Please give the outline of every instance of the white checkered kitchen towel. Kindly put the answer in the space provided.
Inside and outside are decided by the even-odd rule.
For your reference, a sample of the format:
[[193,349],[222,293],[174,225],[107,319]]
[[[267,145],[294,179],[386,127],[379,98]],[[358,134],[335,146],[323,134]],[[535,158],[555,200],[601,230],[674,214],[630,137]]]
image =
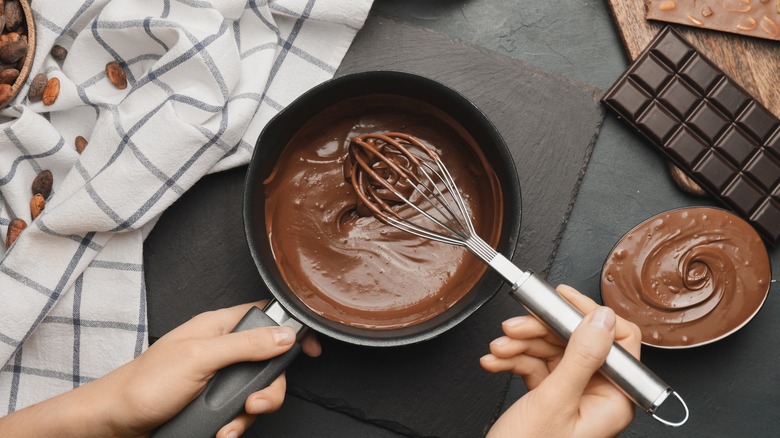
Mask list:
[[[61,81],[61,91],[54,105],[27,102],[27,87],[0,115],[0,228],[3,238],[11,219],[20,217],[30,224],[10,250],[0,243],[0,362],[0,413],[13,411],[95,379],[140,354],[147,346],[146,310],[141,243],[161,213],[205,174],[247,163],[258,134],[269,119],[294,98],[320,82],[331,78],[370,8],[372,0],[110,0],[36,0],[32,3],[38,41],[30,79],[40,71]],[[54,174],[54,189],[42,214],[32,222],[30,213],[31,182],[45,168]],[[107,63],[116,60],[125,68],[129,85],[122,91],[112,85],[103,71]],[[57,43],[70,51],[64,61],[56,61],[48,52]],[[90,142],[81,156],[74,149],[74,138],[80,134]]]

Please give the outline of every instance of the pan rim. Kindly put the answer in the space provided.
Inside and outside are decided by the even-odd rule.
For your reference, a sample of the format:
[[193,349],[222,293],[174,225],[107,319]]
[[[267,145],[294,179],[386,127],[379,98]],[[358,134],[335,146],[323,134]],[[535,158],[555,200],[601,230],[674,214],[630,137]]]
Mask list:
[[[426,321],[399,329],[380,330],[362,329],[332,321],[315,314],[302,303],[297,303],[281,290],[279,283],[273,272],[276,266],[268,267],[261,253],[260,231],[256,225],[258,198],[258,181],[265,177],[261,173],[261,165],[272,147],[262,147],[263,140],[281,130],[291,128],[283,126],[290,117],[304,110],[310,103],[339,89],[352,90],[356,87],[371,87],[370,84],[409,84],[431,90],[432,95],[443,96],[457,104],[457,112],[467,115],[470,119],[465,122],[450,111],[430,102],[463,125],[467,124],[480,130],[482,137],[489,137],[494,148],[493,153],[500,157],[500,163],[491,163],[495,167],[500,164],[504,177],[500,182],[504,206],[499,252],[510,258],[514,255],[519,238],[522,207],[521,189],[516,166],[507,145],[496,128],[483,112],[470,100],[455,90],[437,81],[415,74],[390,70],[379,70],[349,74],[326,81],[303,94],[271,119],[258,137],[247,172],[244,187],[243,213],[244,229],[251,256],[264,284],[273,297],[295,318],[307,326],[330,337],[353,344],[369,346],[400,346],[424,341],[435,337],[454,327],[467,318],[498,293],[505,284],[497,274],[487,269],[474,288],[458,301],[456,305],[471,295],[471,300],[461,308],[430,327],[419,329]],[[474,299],[478,286],[487,289]],[[343,99],[364,94],[357,92],[352,96],[348,96]],[[448,309],[433,319],[448,313]],[[464,126],[470,134],[474,135],[473,131]]]

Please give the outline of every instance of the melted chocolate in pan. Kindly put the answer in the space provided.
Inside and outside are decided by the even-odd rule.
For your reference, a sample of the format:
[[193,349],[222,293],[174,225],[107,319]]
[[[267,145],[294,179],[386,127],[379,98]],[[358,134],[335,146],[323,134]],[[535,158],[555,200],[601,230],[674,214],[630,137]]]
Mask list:
[[501,230],[502,202],[498,178],[473,140],[457,122],[429,104],[403,97],[384,95],[372,95],[345,100],[319,113],[304,125],[288,143],[269,178],[264,182],[266,195],[266,223],[276,263],[288,285],[309,308],[329,319],[352,326],[380,330],[398,328],[419,323],[440,314],[468,293],[488,267],[464,249],[422,239],[397,230],[373,218],[358,215],[355,194],[350,182],[344,178],[344,163],[351,138],[359,135],[397,131],[412,135],[439,154],[452,173],[472,214],[476,232],[495,248]]

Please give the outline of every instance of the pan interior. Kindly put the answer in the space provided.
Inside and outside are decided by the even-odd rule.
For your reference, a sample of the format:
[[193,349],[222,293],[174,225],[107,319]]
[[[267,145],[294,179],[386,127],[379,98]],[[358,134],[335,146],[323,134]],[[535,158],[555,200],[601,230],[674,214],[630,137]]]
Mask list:
[[[343,100],[327,108],[306,122],[287,144],[271,174],[264,182],[266,198],[266,227],[277,266],[286,282],[307,307],[328,319],[351,326],[375,330],[389,330],[418,324],[440,314],[460,300],[476,283],[488,267],[462,247],[439,243],[398,230],[361,211],[350,177],[347,156],[351,138],[359,135],[404,132],[425,143],[440,155],[455,179],[478,234],[494,247],[498,244],[501,226],[501,190],[495,173],[471,137],[460,125],[434,106],[418,100],[387,94],[373,94]],[[393,210],[413,222],[423,222],[421,215],[402,203]],[[435,224],[427,223],[427,228],[436,229]]]

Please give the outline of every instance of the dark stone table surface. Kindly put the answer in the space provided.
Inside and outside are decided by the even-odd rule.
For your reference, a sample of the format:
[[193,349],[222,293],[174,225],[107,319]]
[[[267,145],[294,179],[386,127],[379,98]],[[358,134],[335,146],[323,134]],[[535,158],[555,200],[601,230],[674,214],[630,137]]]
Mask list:
[[[767,301],[754,320],[732,336],[710,345],[687,350],[669,351],[643,348],[643,361],[686,397],[692,417],[684,428],[670,429],[659,425],[640,412],[623,436],[770,437],[780,434],[780,369],[775,361],[780,351],[780,284],[780,248],[769,248],[774,278]],[[524,0],[457,1],[377,0],[374,9],[450,35],[533,65],[605,90],[619,77],[629,63],[606,3],[598,0],[552,0],[546,1]],[[612,115],[607,114],[548,279],[554,284],[567,283],[598,299],[601,265],[611,248],[626,231],[646,219],[665,210],[692,205],[717,205],[715,201],[687,196],[679,191],[668,176],[662,158]],[[514,401],[525,389],[515,380],[508,394],[507,403]]]
[[[607,89],[620,75],[628,64],[606,2],[595,0],[426,0],[376,0],[372,13],[392,17],[440,32],[542,69],[602,90]],[[688,437],[777,436],[780,430],[780,369],[774,361],[780,351],[780,285],[776,280],[780,267],[780,248],[769,250],[775,279],[764,307],[750,323],[734,335],[710,345],[686,350],[661,350],[644,347],[642,353],[644,362],[685,397],[692,411],[688,425],[678,429],[663,428],[641,412],[622,436],[683,436]],[[626,231],[649,217],[672,208],[697,205],[717,205],[713,200],[694,198],[681,193],[670,181],[662,158],[611,114],[607,114],[549,273],[550,283],[568,283],[598,300],[601,265],[611,248]],[[282,424],[297,423],[295,436],[395,437],[405,435],[297,397],[291,397],[279,413],[263,418],[248,436],[263,436],[263,430],[272,430]],[[505,403],[506,407],[526,391],[518,378],[510,384]],[[566,121],[550,121],[565,130]]]
[[[667,351],[644,347],[642,353],[643,361],[685,397],[692,412],[688,425],[678,429],[670,429],[659,425],[640,412],[623,436],[734,437],[738,436],[767,437],[780,434],[780,370],[775,361],[780,350],[780,285],[777,279],[780,272],[780,248],[769,250],[774,277],[765,306],[748,325],[730,337],[710,345],[687,350]],[[606,90],[623,72],[628,62],[606,3],[598,0],[502,1],[379,1],[374,8],[451,35],[534,65]],[[715,201],[687,196],[676,188],[667,174],[664,161],[648,145],[613,116],[607,114],[548,279],[554,284],[567,283],[598,299],[601,265],[611,248],[626,231],[648,218],[668,209],[697,205],[716,205]],[[524,392],[522,384],[515,382],[510,389],[506,403],[513,401]]]

